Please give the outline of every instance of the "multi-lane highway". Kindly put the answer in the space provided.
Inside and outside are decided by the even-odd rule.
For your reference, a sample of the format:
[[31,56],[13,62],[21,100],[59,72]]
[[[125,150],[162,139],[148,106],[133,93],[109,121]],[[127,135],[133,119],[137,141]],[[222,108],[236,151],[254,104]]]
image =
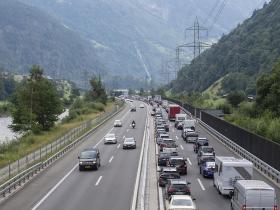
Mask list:
[[[188,163],[188,174],[186,178],[191,184],[191,192],[194,199],[195,197],[198,209],[203,210],[217,210],[224,209],[222,210],[230,209],[230,198],[219,195],[217,190],[213,185],[213,179],[205,178],[199,173],[199,168],[197,162],[197,156],[193,149],[193,144],[186,143],[181,137],[181,131],[176,129],[174,126],[174,123],[170,123],[170,131],[169,133],[170,137],[177,141],[179,151],[179,155],[183,156],[187,159]],[[233,152],[229,150],[197,123],[196,130],[200,137],[206,137],[209,141],[209,145],[214,146],[216,155],[223,156],[232,156],[237,157]],[[262,180],[268,183],[276,189],[277,199],[280,198],[280,192],[279,188],[275,184],[271,182],[257,171],[254,169],[253,179]],[[278,200],[278,207],[280,203],[278,199]],[[162,112],[166,115],[165,111]]]
[[[137,108],[137,112],[130,112],[128,103],[125,109],[102,126],[94,133],[88,136],[86,140],[44,171],[28,184],[0,205],[1,210],[86,210],[90,209],[99,210],[127,210],[131,209],[135,186],[139,162],[145,130],[146,119],[151,117],[148,113],[148,109],[152,109],[148,105],[144,108],[139,108],[140,102],[134,102]],[[195,199],[199,210],[222,210],[230,209],[230,199],[219,195],[217,191],[213,186],[213,180],[204,178],[199,173],[199,169],[197,164],[196,153],[193,152],[193,144],[188,144],[181,139],[181,132],[174,128],[174,123],[170,123],[170,137],[176,140],[179,146],[179,153],[187,159],[188,163],[188,174],[186,178],[191,184],[191,189],[192,195]],[[84,171],[80,172],[77,165],[78,161],[77,157],[80,151],[89,147],[98,147],[101,153],[101,166],[98,171]],[[208,137],[210,145],[214,147],[217,155],[232,156],[236,156],[205,130],[197,124],[196,129],[201,137]],[[136,138],[137,144],[136,150],[122,150],[122,141],[125,136],[130,137],[132,136]],[[103,137],[108,133],[115,133],[118,138],[118,143],[110,145],[103,145]],[[280,196],[279,188],[254,169],[254,179],[258,179],[263,180],[272,185],[276,190],[278,199]],[[113,123],[115,119],[122,119],[123,126],[119,128],[114,128]],[[149,206],[151,210],[155,210],[158,203],[158,199],[146,199],[154,204]],[[158,187],[155,181],[149,181],[146,186],[151,189],[157,189]],[[132,129],[130,125],[133,119],[136,121],[136,128]],[[155,153],[154,156],[149,156],[148,161],[150,162],[155,159]],[[156,177],[150,174],[158,172],[154,171],[149,171],[150,176],[147,178]],[[165,204],[166,202],[161,194],[160,198]],[[164,193],[164,188],[159,191]],[[151,140],[155,136],[150,136]],[[155,141],[149,141],[150,144]],[[146,196],[152,196],[147,193]]]
[[[119,209],[130,209],[131,205],[138,165],[147,113],[147,108],[139,108],[139,103],[134,102],[137,104],[137,112],[130,112],[128,107],[123,111],[107,123],[83,143],[45,171],[28,185],[0,206],[0,210],[61,210],[94,209],[98,210]],[[80,172],[77,167],[78,161],[77,157],[79,152],[85,148],[94,146],[98,147],[101,154],[101,166],[98,171],[84,171]],[[128,137],[134,136],[137,142],[137,148],[134,150],[122,150],[122,141],[125,136]],[[118,144],[106,145],[103,144],[103,137],[108,133],[115,133],[118,138]],[[124,125],[119,128],[114,128],[113,123],[115,119],[121,119]],[[136,121],[136,128],[132,129],[130,125],[133,119]]]

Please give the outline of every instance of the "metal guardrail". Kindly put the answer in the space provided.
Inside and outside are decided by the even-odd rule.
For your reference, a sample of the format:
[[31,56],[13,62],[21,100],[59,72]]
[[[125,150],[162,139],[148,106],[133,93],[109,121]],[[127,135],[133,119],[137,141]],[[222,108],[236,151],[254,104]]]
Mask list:
[[80,142],[85,139],[85,137],[94,132],[109,119],[116,115],[117,114],[124,109],[124,107],[122,103],[122,107],[118,109],[113,112],[108,113],[100,119],[98,121],[100,122],[96,126],[66,146],[43,162],[40,162],[23,171],[0,186],[0,195],[1,197],[5,197],[7,193],[12,193],[13,190],[16,190],[17,186],[21,186],[29,180],[35,175],[42,170],[61,157],[67,152],[71,150],[73,148]]
[[[260,159],[243,148],[217,131],[202,121],[198,118],[196,118],[201,126],[202,126],[217,138],[227,147],[229,148],[240,156],[252,162],[256,168],[273,180],[277,183],[279,183],[280,181],[280,172],[276,169],[272,167]],[[181,108],[182,110],[189,115],[192,116],[190,112],[182,107]]]

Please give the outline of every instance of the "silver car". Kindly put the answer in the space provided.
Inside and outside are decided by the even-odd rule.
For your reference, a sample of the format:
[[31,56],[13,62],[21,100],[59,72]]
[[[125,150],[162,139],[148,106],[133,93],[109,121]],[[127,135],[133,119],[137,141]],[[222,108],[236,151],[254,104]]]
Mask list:
[[115,134],[111,133],[109,134],[107,134],[104,138],[104,144],[116,144],[117,142],[117,138]]
[[122,127],[122,123],[121,120],[115,120],[114,125],[114,127]]
[[125,138],[123,144],[123,149],[136,149],[136,142],[134,138],[135,137],[128,137],[130,138]]

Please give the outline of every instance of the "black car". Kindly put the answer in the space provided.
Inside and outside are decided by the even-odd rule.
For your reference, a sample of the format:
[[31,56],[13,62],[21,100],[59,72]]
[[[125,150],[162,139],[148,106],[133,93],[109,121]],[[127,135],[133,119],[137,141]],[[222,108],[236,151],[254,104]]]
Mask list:
[[170,159],[170,153],[160,153],[160,155],[158,157],[158,166],[166,166],[167,161]]
[[167,184],[166,187],[166,199],[170,198],[173,195],[191,195],[190,186],[190,182],[185,181],[187,180],[182,180],[170,179]]
[[180,177],[179,173],[161,173],[159,177],[159,178],[158,182],[160,187],[165,187],[168,182],[168,180],[176,179],[180,179]]
[[98,170],[101,164],[100,163],[100,153],[98,149],[96,148],[90,148],[83,150],[79,155],[78,157],[79,161],[79,170],[81,171],[85,169],[94,169]]
[[186,175],[187,173],[187,165],[186,160],[182,157],[178,157],[179,156],[175,157],[170,157],[169,162],[169,166],[172,167],[176,167],[176,168],[180,175]]
[[194,145],[194,152],[196,152],[197,153],[200,147],[203,146],[209,146],[209,143],[207,139],[205,138],[198,138]]
[[136,112],[136,107],[131,107],[130,111],[132,112]]

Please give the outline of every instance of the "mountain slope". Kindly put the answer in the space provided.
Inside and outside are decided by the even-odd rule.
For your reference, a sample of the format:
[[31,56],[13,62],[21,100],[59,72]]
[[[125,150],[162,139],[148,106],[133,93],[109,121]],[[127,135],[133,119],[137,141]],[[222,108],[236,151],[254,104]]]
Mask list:
[[[141,80],[150,79],[150,76],[158,82],[161,77],[161,61],[169,59],[175,56],[175,50],[176,45],[183,42],[184,32],[184,28],[192,25],[197,15],[201,21],[208,19],[206,27],[215,24],[211,33],[216,39],[223,33],[227,32],[234,26],[245,18],[249,16],[254,8],[264,2],[264,0],[235,0],[234,4],[230,2],[224,9],[223,16],[218,21],[214,22],[215,15],[209,18],[210,10],[215,5],[215,1],[203,0],[178,0],[174,1],[166,0],[115,0],[111,1],[99,0],[50,0],[46,1],[38,0],[20,0],[46,11],[68,27],[73,30],[80,33],[85,37],[91,40],[95,47],[97,52],[109,71],[107,78],[120,75],[124,77],[128,74]],[[224,0],[217,0],[219,7]]]
[[218,43],[214,45],[203,53],[189,65],[184,67],[179,73],[178,78],[169,86],[175,91],[185,91],[189,92],[194,91],[202,91],[208,88],[213,83],[222,77],[225,77],[222,82],[222,89],[221,94],[223,94],[233,90],[244,90],[249,94],[254,94],[255,90],[255,80],[257,76],[264,72],[269,72],[275,62],[280,56],[280,2],[277,0],[273,0],[261,10],[255,11],[251,18],[247,19],[244,23],[240,25],[229,34],[221,38]]
[[36,8],[25,5],[15,0],[0,0],[0,66],[16,72],[25,74],[33,64],[39,64],[44,68],[47,74],[58,78],[71,79],[76,78],[76,82],[81,82],[82,79],[80,71],[86,69],[97,72],[101,65],[99,63],[91,43],[78,35],[78,34],[68,29],[59,23],[53,18],[45,14]]

